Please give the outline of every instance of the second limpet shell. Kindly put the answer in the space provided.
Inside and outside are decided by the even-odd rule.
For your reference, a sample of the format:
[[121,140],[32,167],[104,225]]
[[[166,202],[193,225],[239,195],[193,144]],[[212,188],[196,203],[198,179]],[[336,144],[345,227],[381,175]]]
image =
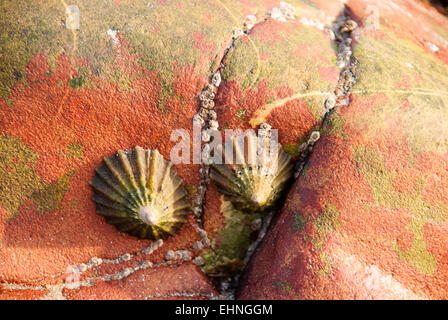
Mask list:
[[157,150],[148,150],[137,146],[133,149],[125,151],[119,150],[115,156],[104,158],[104,164],[95,169],[96,176],[89,182],[94,191],[93,201],[96,201],[96,212],[105,217],[107,222],[114,225],[118,230],[139,238],[156,239],[164,239],[172,235],[186,222],[190,207],[186,191],[182,185],[182,180],[175,172],[171,163],[163,158]]
[[[258,138],[254,133],[243,136],[231,138],[231,143],[235,160],[230,164],[211,164],[211,178],[217,185],[219,190],[227,199],[231,201],[236,208],[242,211],[253,212],[262,212],[272,208],[281,195],[293,173],[293,163],[290,155],[283,151],[280,144],[277,144],[277,148],[273,149],[269,142],[269,135],[264,138],[260,144]],[[238,140],[242,138],[246,140],[243,146]]]

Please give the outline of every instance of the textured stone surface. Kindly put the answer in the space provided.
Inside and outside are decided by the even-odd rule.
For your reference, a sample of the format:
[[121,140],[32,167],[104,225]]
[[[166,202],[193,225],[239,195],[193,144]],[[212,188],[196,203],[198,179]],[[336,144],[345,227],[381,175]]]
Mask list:
[[[128,149],[138,145],[151,149],[158,149],[166,159],[173,144],[169,139],[171,131],[176,128],[192,129],[191,119],[198,108],[197,95],[208,80],[232,34],[235,17],[224,15],[222,6],[210,1],[157,1],[71,2],[80,8],[80,30],[70,30],[65,27],[65,8],[63,2],[55,1],[41,4],[24,1],[5,1],[0,5],[4,13],[1,23],[1,53],[0,150],[0,222],[0,273],[2,281],[13,283],[27,283],[42,278],[41,285],[49,284],[70,265],[76,266],[96,256],[112,260],[125,253],[137,254],[150,243],[120,233],[96,214],[89,182],[103,156],[112,155],[119,149]],[[164,243],[163,249],[155,252],[149,259],[155,263],[162,262],[164,250],[188,249],[198,237],[191,218],[178,234]],[[180,165],[175,168],[191,191],[198,184],[197,165]],[[184,267],[191,279],[191,292],[199,281],[212,293],[207,278],[191,263]],[[163,279],[166,273],[156,271],[146,280],[139,278],[142,283]],[[91,277],[102,276],[105,271],[97,270]],[[159,294],[166,293],[161,287]]]
[[[339,73],[336,63],[336,45],[322,29],[339,16],[343,1],[293,0],[297,18],[280,21],[267,17],[270,9],[279,6],[279,1],[261,0],[180,1],[176,0],[135,1],[48,1],[44,3],[21,1],[1,1],[0,42],[0,288],[1,299],[208,299],[218,294],[208,278],[191,262],[164,262],[165,251],[186,249],[205,258],[209,273],[239,269],[247,247],[254,236],[251,224],[256,217],[239,212],[223,215],[225,204],[212,183],[208,187],[203,220],[214,250],[195,251],[192,246],[199,237],[192,215],[180,231],[150,255],[141,251],[152,242],[123,235],[96,214],[89,182],[104,156],[137,146],[158,150],[167,159],[175,142],[168,139],[173,129],[192,131],[192,118],[199,108],[197,97],[219,65],[235,29],[242,27],[247,15],[256,15],[253,31],[238,38],[223,61],[222,82],[215,99],[220,129],[232,128],[249,129],[266,120],[280,132],[279,139],[287,152],[296,155],[299,146],[322,122],[324,98],[335,88]],[[319,298],[412,297],[446,298],[447,268],[447,132],[442,120],[446,118],[448,21],[429,7],[407,1],[380,2],[380,29],[370,33],[365,27],[370,2],[354,0],[347,3],[350,15],[364,27],[354,35],[354,54],[360,61],[361,82],[354,88],[351,104],[333,114],[303,176],[292,187],[284,208],[250,266],[240,291],[240,298]],[[199,182],[198,165],[176,165],[175,169],[194,198]],[[66,29],[65,5],[77,5],[80,10],[80,30]],[[152,261],[153,267],[139,268],[142,260]],[[78,276],[82,287],[69,286]],[[94,256],[103,259],[102,263],[91,263]],[[72,267],[85,271],[72,273]]]
[[[355,41],[353,52],[359,63],[360,80],[352,91],[351,105],[338,109],[330,117],[321,139],[317,144],[304,174],[293,184],[284,207],[249,266],[240,287],[239,299],[276,298],[297,299],[448,299],[447,233],[448,229],[448,133],[446,125],[448,98],[448,77],[446,32],[448,28],[448,20],[433,10],[409,1],[370,1],[377,4],[381,16],[379,31],[367,28],[365,17],[368,2],[350,1],[346,4],[362,27],[353,34]],[[440,51],[434,52],[428,47],[428,42],[437,46]]]

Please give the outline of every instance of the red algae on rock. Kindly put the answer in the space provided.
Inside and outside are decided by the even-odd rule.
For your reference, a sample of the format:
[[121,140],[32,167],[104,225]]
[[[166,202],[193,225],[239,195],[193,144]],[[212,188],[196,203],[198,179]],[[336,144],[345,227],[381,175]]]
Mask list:
[[[448,233],[448,159],[446,126],[448,41],[447,18],[417,1],[324,1],[220,0],[103,1],[73,2],[80,9],[80,29],[70,29],[65,17],[66,7],[61,1],[51,0],[43,4],[18,0],[2,2],[0,73],[0,297],[7,299],[196,299],[233,298],[232,294],[220,296],[209,277],[228,278],[246,269],[240,283],[238,298],[311,299],[444,299],[448,297],[447,237]],[[241,194],[226,199],[209,178],[209,166],[177,163],[168,171],[183,181],[180,218],[163,233],[139,233],[145,240],[120,232],[97,214],[89,184],[103,158],[139,145],[168,159],[176,141],[169,140],[173,129],[183,129],[192,136],[194,123],[213,130],[257,128],[263,122],[279,130],[279,142],[295,162],[296,181],[291,185],[284,204],[277,196],[266,212],[243,212],[238,204]],[[152,210],[138,211],[146,225],[156,225]],[[380,11],[379,28],[371,28],[372,5]],[[202,135],[201,153],[210,151],[211,136]],[[271,229],[266,228],[275,211],[279,211]]]

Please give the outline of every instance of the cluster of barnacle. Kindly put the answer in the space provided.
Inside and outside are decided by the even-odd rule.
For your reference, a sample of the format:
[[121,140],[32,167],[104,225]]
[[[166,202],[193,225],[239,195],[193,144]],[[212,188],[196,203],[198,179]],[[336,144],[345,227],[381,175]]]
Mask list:
[[[94,285],[96,281],[106,281],[104,282],[122,280],[135,272],[142,269],[166,267],[174,267],[179,265],[181,263],[172,263],[169,261],[155,264],[147,260],[140,260],[135,267],[126,267],[114,273],[101,276],[97,276],[81,280],[76,280],[69,277],[64,285],[65,288],[70,289],[78,289],[81,287],[90,287]],[[114,260],[103,259],[95,257],[89,260],[88,264],[81,264],[77,267],[73,268],[69,273],[77,273],[79,277],[84,272],[93,267],[98,267],[105,263],[109,263],[116,264],[124,261],[128,261],[133,258],[130,254],[125,254]],[[180,261],[190,261],[186,258],[188,254],[183,252],[180,258],[184,258]],[[127,255],[127,259],[123,256]],[[177,252],[176,257],[179,255]]]
[[278,21],[285,22],[289,19],[294,19],[296,11],[295,7],[288,3],[283,1],[279,3],[279,7],[275,7],[273,8],[268,11],[268,16],[269,16],[273,19]]
[[[350,37],[352,31],[357,28],[357,23],[350,19],[346,19],[343,15],[341,20],[335,22],[332,29],[327,29],[331,39],[336,41],[338,44],[337,65],[340,69],[340,72],[336,88],[324,102],[325,113],[324,120],[335,106],[345,106],[349,104],[349,99],[347,95],[357,80],[357,73],[358,61],[352,56],[351,46],[352,40]],[[308,141],[299,146],[299,158],[296,164],[295,173],[295,177],[297,178],[303,170],[307,159],[311,152],[315,143],[320,137],[320,131],[313,131],[309,137]]]
[[304,167],[307,159],[311,153],[313,149],[314,145],[320,138],[320,132],[318,131],[313,131],[310,136],[308,140],[300,145],[299,148],[299,158],[297,162],[296,161],[294,177],[297,178],[303,170]]
[[357,60],[353,57],[351,47],[352,40],[350,36],[353,30],[357,28],[357,23],[350,19],[335,23],[333,32],[334,38],[338,44],[337,65],[340,69],[340,73],[337,86],[334,92],[334,96],[326,104],[327,110],[331,110],[334,106],[337,99],[346,96],[356,82],[357,78],[356,70],[357,68]]
[[[256,17],[250,14],[246,19],[243,28],[236,28],[233,32],[232,40],[229,45],[225,50],[218,69],[212,76],[210,82],[199,95],[200,107],[198,113],[193,116],[193,125],[202,129],[201,134],[201,140],[202,144],[201,149],[201,168],[199,169],[200,179],[200,184],[194,201],[193,214],[198,224],[198,230],[202,239],[195,243],[194,248],[199,252],[202,248],[211,245],[206,232],[199,227],[202,223],[203,204],[210,174],[209,159],[211,150],[210,143],[211,139],[210,130],[218,130],[219,126],[216,113],[214,100],[216,92],[221,83],[221,72],[225,66],[224,62],[229,52],[234,45],[234,41],[239,37],[249,32],[256,22]],[[194,261],[199,265],[202,263],[201,258],[197,257]]]
[[215,105],[214,100],[216,88],[221,84],[221,74],[219,70],[212,76],[211,84],[207,85],[206,87],[199,96],[200,103],[201,105],[198,113],[193,118],[193,125],[201,128],[201,140],[203,143],[201,149],[201,158],[205,160],[201,165],[199,170],[200,178],[200,184],[194,202],[193,213],[199,225],[203,224],[202,223],[201,219],[202,215],[202,206],[204,201],[209,174],[209,168],[206,161],[207,157],[210,153],[210,147],[209,143],[211,139],[208,129],[213,130],[217,130],[219,126],[217,119],[217,115],[214,109]]

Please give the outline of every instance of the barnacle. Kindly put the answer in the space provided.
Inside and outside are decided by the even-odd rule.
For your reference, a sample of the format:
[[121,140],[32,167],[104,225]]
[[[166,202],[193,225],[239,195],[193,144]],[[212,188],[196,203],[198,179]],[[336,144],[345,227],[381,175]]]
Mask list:
[[280,197],[293,172],[293,164],[289,155],[283,151],[279,144],[273,146],[270,142],[270,135],[256,137],[254,133],[250,133],[243,136],[231,138],[231,148],[236,159],[227,159],[226,164],[212,164],[211,178],[217,185],[219,190],[237,209],[247,212],[262,212],[272,207]]
[[351,20],[347,20],[341,25],[340,30],[341,33],[348,32],[350,32],[357,28],[358,25],[355,21]]
[[140,238],[157,239],[164,239],[173,234],[186,222],[190,206],[187,197],[187,193],[182,185],[182,181],[175,172],[170,162],[165,160],[157,150],[147,150],[137,146],[133,149],[125,151],[119,150],[115,156],[104,158],[104,164],[95,169],[96,176],[89,182],[94,191],[93,201],[96,201],[96,212],[105,217],[107,222],[114,225],[118,230]]

